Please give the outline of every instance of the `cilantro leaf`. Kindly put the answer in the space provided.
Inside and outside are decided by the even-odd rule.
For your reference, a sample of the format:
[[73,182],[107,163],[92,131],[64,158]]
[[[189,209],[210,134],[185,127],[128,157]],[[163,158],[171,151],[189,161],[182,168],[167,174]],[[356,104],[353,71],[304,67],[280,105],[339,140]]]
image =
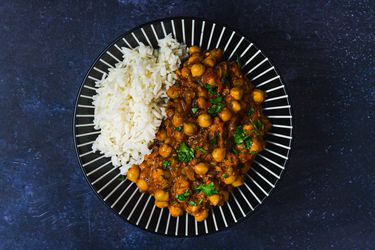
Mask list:
[[170,161],[164,160],[162,164],[164,169],[168,168],[171,164]]
[[236,63],[237,63],[240,68],[241,66],[240,56],[237,54],[236,55]]
[[188,204],[192,206],[197,206],[197,204],[193,201],[189,201],[189,203]]
[[210,107],[208,109],[208,113],[212,115],[216,115],[217,114],[224,108],[224,104],[220,103],[216,104],[214,104]]
[[194,107],[192,108],[191,109],[191,110],[194,114],[198,112],[199,108],[198,107]]
[[233,133],[234,143],[238,145],[243,143],[244,145],[244,149],[250,149],[252,144],[252,138],[248,135],[245,134],[247,133],[243,130],[242,126],[237,126],[234,131]]
[[230,175],[227,173],[225,173],[224,176],[224,178],[228,178]]
[[213,104],[219,104],[223,99],[223,97],[222,96],[218,97],[213,99],[212,98],[210,102]]
[[204,185],[202,184],[194,188],[197,191],[202,191],[206,196],[210,196],[214,194],[218,194],[218,191],[217,191],[213,182],[210,183],[206,185]]
[[196,149],[200,151],[205,154],[207,154],[207,151],[203,148],[199,146],[196,146]]
[[252,151],[250,152],[252,155],[256,155],[258,153],[256,151]]
[[202,197],[199,201],[198,205],[200,205],[202,203],[204,199]]
[[213,95],[216,95],[217,93],[217,87],[214,87],[208,84],[205,84],[204,86],[208,91],[210,93]]
[[248,115],[252,115],[255,111],[256,110],[252,107],[251,107],[248,113]]
[[176,196],[177,199],[181,201],[183,201],[187,198],[185,197],[188,197],[190,194],[188,187],[183,194],[177,195]]
[[184,141],[183,144],[182,142],[177,150],[177,153],[179,161],[188,162],[194,158],[194,149],[189,147]]
[[182,126],[178,126],[180,127],[176,127],[175,130],[177,131],[181,131],[182,130]]

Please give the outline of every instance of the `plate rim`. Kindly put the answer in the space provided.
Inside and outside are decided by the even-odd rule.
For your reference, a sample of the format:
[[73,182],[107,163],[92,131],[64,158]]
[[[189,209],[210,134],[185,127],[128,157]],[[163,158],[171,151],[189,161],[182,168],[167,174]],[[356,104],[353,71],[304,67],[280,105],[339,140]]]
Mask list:
[[[161,236],[173,238],[185,238],[206,237],[213,234],[225,231],[236,225],[243,224],[243,222],[248,220],[248,218],[259,212],[260,209],[264,204],[274,192],[278,188],[287,168],[290,163],[290,159],[293,151],[294,131],[293,120],[294,112],[291,103],[291,99],[287,91],[287,87],[284,83],[283,76],[279,74],[278,66],[273,63],[273,60],[266,56],[263,51],[258,45],[258,43],[254,42],[246,36],[245,36],[230,25],[227,25],[210,18],[190,16],[170,16],[162,18],[156,19],[140,24],[117,36],[108,43],[108,44],[92,61],[89,68],[84,76],[76,95],[72,119],[72,129],[73,145],[77,160],[80,166],[81,171],[86,181],[97,198],[110,210],[125,222],[132,226],[145,232]],[[163,234],[143,228],[128,220],[113,209],[110,206],[105,200],[101,198],[99,194],[89,180],[83,167],[83,164],[79,156],[76,138],[76,125],[75,121],[79,98],[86,80],[93,69],[96,63],[114,44],[125,36],[145,26],[160,22],[172,20],[181,20],[183,19],[187,19],[203,21],[218,24],[229,29],[229,30],[233,31],[255,46],[260,52],[272,65],[280,78],[279,79],[284,87],[285,92],[288,96],[287,100],[291,117],[290,120],[290,135],[291,137],[287,157],[288,157],[280,174],[273,187],[265,198],[257,205],[255,209],[240,218],[235,222],[230,224],[226,227],[206,233],[201,233],[190,235],[175,235]]]

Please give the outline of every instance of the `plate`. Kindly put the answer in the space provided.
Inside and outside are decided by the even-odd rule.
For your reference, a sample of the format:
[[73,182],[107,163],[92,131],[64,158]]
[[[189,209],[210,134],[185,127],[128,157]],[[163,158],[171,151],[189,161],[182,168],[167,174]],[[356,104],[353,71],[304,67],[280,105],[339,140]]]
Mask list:
[[[141,228],[159,234],[171,236],[194,236],[207,234],[227,228],[253,213],[264,201],[275,187],[285,168],[291,148],[292,134],[292,122],[291,107],[285,87],[280,76],[274,66],[261,50],[252,42],[234,30],[213,21],[195,18],[171,18],[151,22],[135,28],[119,37],[105,49],[95,61],[89,70],[83,81],[77,97],[73,122],[74,143],[81,168],[89,184],[101,200],[116,213],[128,222]],[[231,192],[230,199],[222,206],[213,208],[205,221],[197,223],[192,216],[187,214],[177,218],[171,217],[167,208],[161,209],[154,206],[154,199],[149,194],[138,191],[136,185],[128,180],[121,180],[118,168],[113,166],[110,159],[101,154],[92,152],[92,145],[100,132],[93,128],[94,110],[92,97],[96,92],[95,82],[99,79],[122,58],[121,47],[135,48],[140,42],[157,48],[157,40],[171,33],[173,37],[189,46],[198,45],[204,49],[220,48],[224,50],[224,59],[235,60],[236,56],[240,56],[242,70],[255,85],[267,93],[267,98],[264,103],[264,112],[273,124],[272,128],[265,138],[266,142],[266,147],[256,158],[251,169],[246,176],[245,184]]]

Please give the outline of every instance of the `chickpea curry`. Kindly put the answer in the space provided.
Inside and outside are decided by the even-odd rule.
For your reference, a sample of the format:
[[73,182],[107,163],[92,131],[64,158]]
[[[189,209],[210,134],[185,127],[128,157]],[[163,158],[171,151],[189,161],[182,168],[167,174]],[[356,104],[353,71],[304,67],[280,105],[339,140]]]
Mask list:
[[144,161],[139,165],[132,165],[127,174],[129,180],[135,182],[141,192],[148,192],[155,197],[155,206],[161,208],[168,207],[170,214],[175,217],[183,215],[185,211],[193,215],[198,222],[206,219],[212,206],[221,206],[227,201],[233,188],[240,186],[244,183],[244,177],[251,167],[252,161],[265,145],[263,137],[271,127],[271,123],[263,114],[261,106],[265,99],[265,92],[255,88],[241,71],[239,61],[222,61],[223,51],[217,48],[204,52],[197,46],[189,47],[189,56],[180,69],[176,71],[177,79],[175,84],[166,91],[169,98],[166,109],[167,118],[163,121],[151,146],[152,153],[145,156]]

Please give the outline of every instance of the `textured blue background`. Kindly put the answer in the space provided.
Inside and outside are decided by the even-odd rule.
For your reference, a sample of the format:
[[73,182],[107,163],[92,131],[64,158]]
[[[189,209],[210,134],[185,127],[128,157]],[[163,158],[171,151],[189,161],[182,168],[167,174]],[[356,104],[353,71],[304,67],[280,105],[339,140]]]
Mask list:
[[[369,1],[257,1],[116,1],[11,1],[1,0],[0,5],[0,153],[0,249],[64,249],[161,248],[251,248],[255,249],[298,248],[322,249],[329,248],[375,248],[375,129],[374,117],[375,85],[375,1]],[[85,181],[77,162],[72,141],[72,117],[75,99],[85,73],[100,51],[117,36],[139,24],[162,17],[179,15],[208,17],[234,28],[256,42],[276,64],[286,84],[293,105],[295,133],[292,155],[287,169],[277,189],[254,215],[230,229],[204,237],[183,239],[168,238],[145,232],[128,224],[113,213],[97,198]]]

